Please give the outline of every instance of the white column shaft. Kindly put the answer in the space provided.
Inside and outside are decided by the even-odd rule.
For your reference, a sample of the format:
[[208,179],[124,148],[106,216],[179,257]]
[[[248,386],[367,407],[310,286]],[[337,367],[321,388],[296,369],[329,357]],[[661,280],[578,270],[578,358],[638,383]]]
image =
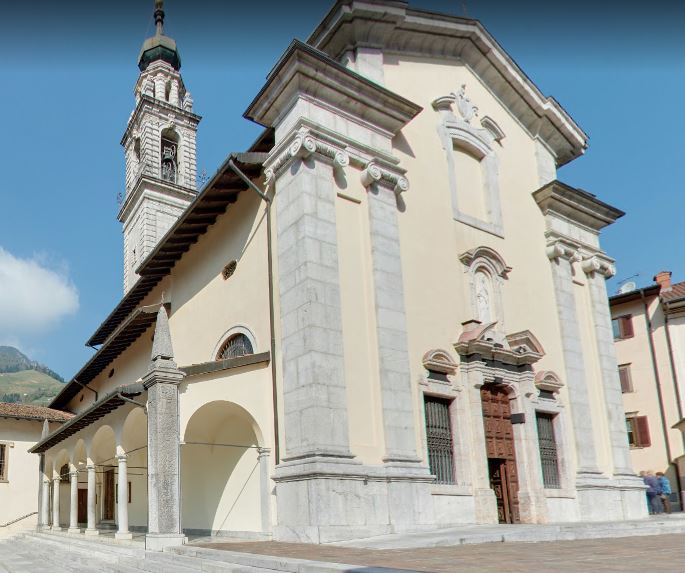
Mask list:
[[98,533],[96,527],[95,520],[96,522],[96,469],[94,465],[88,465],[87,470],[87,526],[86,535],[93,535]]
[[117,506],[118,516],[118,529],[116,537],[120,539],[130,537],[128,521],[128,486],[127,463],[127,455],[117,455],[118,465],[118,502]]
[[43,526],[45,527],[49,526],[50,521],[49,508],[49,499],[50,491],[49,487],[50,481],[48,478],[44,478],[42,484],[41,515],[41,521]]
[[72,471],[70,475],[70,516],[69,531],[78,531],[78,471]]
[[52,529],[60,529],[60,478],[58,477],[53,479],[53,522]]

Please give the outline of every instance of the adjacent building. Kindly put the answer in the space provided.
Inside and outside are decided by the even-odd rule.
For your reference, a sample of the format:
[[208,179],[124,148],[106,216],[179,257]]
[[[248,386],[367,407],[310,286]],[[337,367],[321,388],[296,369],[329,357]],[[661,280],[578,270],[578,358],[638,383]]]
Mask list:
[[674,426],[683,419],[683,392],[682,383],[685,377],[685,283],[671,283],[671,272],[664,271],[655,276],[653,284],[639,289],[633,282],[610,298],[613,331],[627,427],[633,465],[638,471],[663,471],[671,481],[675,494],[673,501],[682,505],[682,497],[685,484],[685,443],[681,431]]
[[[124,297],[87,342],[98,350],[50,405],[76,416],[32,447],[43,459],[40,526],[96,536],[101,528],[116,528],[120,540],[141,529],[151,550],[182,543],[188,533],[225,534],[293,541],[322,542],[465,523],[530,523],[637,518],[646,515],[645,496],[630,457],[605,284],[615,267],[600,245],[600,232],[623,214],[594,195],[557,181],[557,168],[583,155],[588,137],[554,99],[545,97],[478,21],[414,9],[402,1],[338,0],[306,43],[294,41],[282,55],[244,115],[265,129],[247,152],[233,153],[199,191],[195,185],[195,136],[200,120],[180,73],[181,61],[175,42],[164,35],[162,2],[156,2],[157,32],[141,50],[134,109],[122,139],[126,160],[126,196],[119,216],[124,231]],[[59,485],[65,464],[71,477],[68,495]]]
[[[43,467],[39,467],[40,459],[29,451],[39,440],[71,418],[73,414],[36,405],[8,403],[0,403],[0,538],[19,529],[24,529],[35,526],[38,521],[38,500],[37,495],[38,487],[34,478]],[[68,475],[63,475],[62,480],[68,480]]]

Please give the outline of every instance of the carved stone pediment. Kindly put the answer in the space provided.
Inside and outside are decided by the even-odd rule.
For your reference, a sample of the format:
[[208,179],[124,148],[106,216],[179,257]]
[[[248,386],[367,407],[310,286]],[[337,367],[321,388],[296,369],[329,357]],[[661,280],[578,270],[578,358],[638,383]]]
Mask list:
[[[504,336],[496,329],[497,321],[483,325],[476,319],[463,323],[464,329],[454,347],[460,356],[469,356],[478,355],[483,358],[497,361],[504,364],[517,365],[534,364],[545,354],[537,351],[542,348],[532,334],[524,338],[528,344],[535,346],[536,350],[531,349],[521,344],[514,350],[511,345],[509,336]],[[516,341],[520,341],[520,335],[525,333],[510,335]]]
[[544,356],[545,352],[542,346],[535,336],[528,330],[508,335],[506,336],[507,340],[511,348],[514,352],[521,353],[531,352]]
[[422,359],[423,366],[428,370],[443,373],[447,375],[451,375],[455,373],[458,367],[458,365],[451,357],[447,351],[439,349],[435,349],[425,353]]
[[534,382],[538,389],[552,392],[557,394],[564,385],[558,375],[552,371],[540,371],[536,373]]

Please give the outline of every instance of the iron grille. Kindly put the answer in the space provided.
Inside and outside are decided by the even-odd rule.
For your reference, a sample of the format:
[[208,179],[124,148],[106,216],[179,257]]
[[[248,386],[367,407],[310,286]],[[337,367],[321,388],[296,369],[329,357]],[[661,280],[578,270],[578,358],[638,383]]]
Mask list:
[[229,337],[220,350],[217,357],[217,360],[221,360],[233,358],[250,354],[253,354],[253,348],[250,341],[246,335],[240,333]]
[[553,415],[540,413],[536,413],[539,447],[544,487],[550,489],[560,489],[560,480],[558,462],[557,447],[554,432]]
[[7,480],[6,471],[6,444],[0,444],[0,480]]
[[436,482],[440,484],[455,484],[454,473],[453,444],[449,410],[450,401],[430,396],[425,396],[425,407],[426,429],[429,464],[431,473],[437,477]]

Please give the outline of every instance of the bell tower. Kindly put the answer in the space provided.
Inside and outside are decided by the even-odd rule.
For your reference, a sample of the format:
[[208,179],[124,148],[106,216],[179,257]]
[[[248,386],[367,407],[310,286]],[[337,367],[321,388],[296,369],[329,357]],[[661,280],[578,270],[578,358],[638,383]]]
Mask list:
[[124,246],[124,293],[128,292],[139,278],[135,271],[196,196],[196,137],[200,116],[193,113],[193,100],[180,75],[181,62],[175,41],[164,34],[164,19],[163,0],[156,0],[154,13],[156,34],[144,41],[138,63],[140,74],[134,90],[136,106],[130,117],[121,143],[125,150],[125,196],[117,219],[123,224]]

